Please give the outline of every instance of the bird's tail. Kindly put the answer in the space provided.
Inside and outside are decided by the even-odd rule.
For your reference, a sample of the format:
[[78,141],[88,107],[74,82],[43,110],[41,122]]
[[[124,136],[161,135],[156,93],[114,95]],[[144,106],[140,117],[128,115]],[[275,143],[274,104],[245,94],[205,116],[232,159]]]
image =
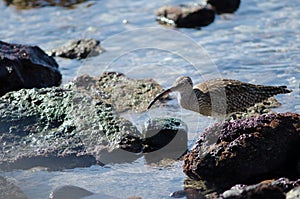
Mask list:
[[280,93],[277,94],[281,94],[290,93],[293,91],[289,89],[288,90],[287,86],[279,86],[278,88]]
[[292,92],[293,91],[289,89],[285,86],[267,86],[263,87],[263,92],[264,92],[269,95],[271,96],[279,94],[284,94]]

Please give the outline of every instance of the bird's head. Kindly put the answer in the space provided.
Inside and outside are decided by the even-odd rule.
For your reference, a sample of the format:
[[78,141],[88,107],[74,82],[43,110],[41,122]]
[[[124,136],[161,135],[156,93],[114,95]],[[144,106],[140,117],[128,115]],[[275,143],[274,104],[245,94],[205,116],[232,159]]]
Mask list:
[[174,85],[170,88],[157,95],[149,104],[147,108],[148,109],[150,109],[153,104],[158,100],[164,96],[170,93],[171,92],[175,92],[175,91],[179,92],[183,92],[189,89],[192,89],[193,85],[193,83],[190,77],[186,76],[180,76],[182,77],[178,77],[173,84]]
[[173,84],[173,85],[170,89],[172,92],[176,91],[181,92],[191,89],[193,87],[193,83],[190,77],[186,76],[180,76],[182,77],[178,77]]

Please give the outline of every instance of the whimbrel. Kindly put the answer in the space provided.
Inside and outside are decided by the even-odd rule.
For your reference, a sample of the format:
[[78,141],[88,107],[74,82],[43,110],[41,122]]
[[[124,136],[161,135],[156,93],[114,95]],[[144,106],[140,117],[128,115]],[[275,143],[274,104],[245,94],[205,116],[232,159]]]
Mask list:
[[242,82],[237,80],[225,79],[214,79],[203,82],[193,86],[193,83],[190,77],[186,76],[181,77],[177,78],[172,87],[164,91],[155,97],[150,103],[147,109],[150,109],[153,104],[159,99],[168,93],[177,91],[179,94],[178,99],[179,103],[183,108],[194,111],[206,116],[221,115],[228,114],[240,111],[246,108],[250,107],[271,97],[278,94],[290,93],[291,91],[285,86],[270,86],[258,85],[247,83]]

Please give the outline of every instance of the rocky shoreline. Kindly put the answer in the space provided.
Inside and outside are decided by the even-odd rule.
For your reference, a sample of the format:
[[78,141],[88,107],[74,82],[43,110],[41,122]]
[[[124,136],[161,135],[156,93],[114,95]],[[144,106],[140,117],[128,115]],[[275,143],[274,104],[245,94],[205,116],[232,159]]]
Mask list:
[[[0,97],[0,170],[4,172],[19,169],[26,170],[35,167],[44,167],[50,170],[54,170],[120,163],[130,163],[143,156],[148,164],[157,163],[165,159],[183,159],[183,172],[188,176],[184,184],[185,188],[170,195],[175,198],[184,197],[193,198],[294,198],[299,195],[300,185],[299,149],[300,143],[300,115],[295,113],[274,113],[269,109],[278,105],[272,98],[241,113],[236,113],[227,121],[215,124],[201,133],[193,148],[188,152],[188,128],[184,122],[176,118],[154,118],[147,121],[142,132],[130,121],[122,117],[120,113],[145,111],[149,101],[164,89],[152,79],[135,80],[117,72],[106,72],[97,77],[83,75],[60,87],[62,77],[59,71],[58,65],[52,56],[59,56],[72,59],[82,59],[98,55],[103,52],[99,41],[91,39],[74,40],[69,45],[53,50],[50,57],[38,47],[0,42]],[[216,1],[206,1],[213,7],[164,7],[157,12],[159,19],[176,26],[191,28],[208,25],[214,21],[215,14],[235,12],[241,1],[235,1],[232,9],[225,8]],[[1,198],[28,198],[17,186],[0,176]],[[58,196],[63,189],[63,195],[77,191],[85,196],[95,194],[78,187],[68,186],[53,191],[52,195]],[[199,17],[206,20],[197,21]]]

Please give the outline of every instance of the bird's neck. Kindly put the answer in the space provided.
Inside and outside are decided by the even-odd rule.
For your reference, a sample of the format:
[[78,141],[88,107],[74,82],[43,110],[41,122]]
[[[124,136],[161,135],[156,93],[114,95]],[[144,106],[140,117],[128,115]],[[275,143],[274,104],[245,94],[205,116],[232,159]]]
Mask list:
[[192,87],[189,88],[184,90],[180,92],[179,91],[178,100],[179,103],[182,107],[183,108],[194,111],[197,111],[199,108],[197,100],[197,98]]

